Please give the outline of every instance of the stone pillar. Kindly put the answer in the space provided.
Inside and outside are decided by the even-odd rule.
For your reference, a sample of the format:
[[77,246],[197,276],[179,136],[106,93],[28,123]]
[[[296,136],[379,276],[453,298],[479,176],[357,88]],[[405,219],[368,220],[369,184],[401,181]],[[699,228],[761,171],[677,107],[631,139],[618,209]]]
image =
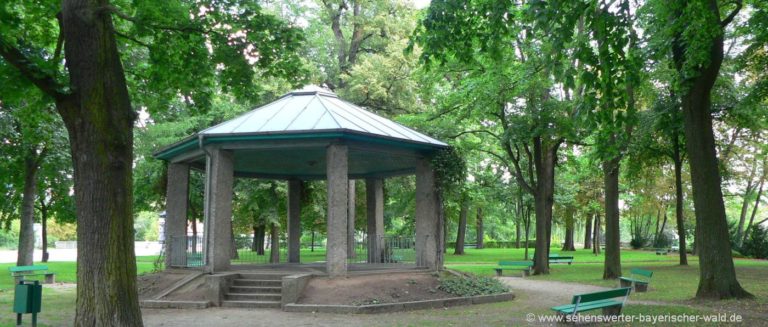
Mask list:
[[[180,263],[186,262],[186,239],[182,240],[177,238],[186,236],[187,226],[189,180],[189,166],[185,164],[169,163],[167,175],[166,216],[164,226],[165,264],[165,268],[168,269],[173,261]],[[173,248],[176,244],[181,248]]]
[[384,232],[384,224],[383,220],[384,212],[384,197],[383,186],[384,184],[382,179],[366,179],[366,200],[367,222],[368,248],[368,263],[380,263],[384,244],[383,240]]
[[426,267],[431,270],[438,270],[438,238],[440,235],[438,220],[437,194],[435,188],[435,175],[430,163],[426,158],[418,160],[416,171],[416,213],[415,217],[416,241],[416,264],[420,267]]
[[233,156],[232,152],[215,148],[210,150],[208,158],[208,169],[206,173],[205,201],[206,205],[205,215],[206,257],[206,270],[210,272],[218,272],[228,270],[230,266],[230,259],[232,252],[232,206],[234,173],[233,166]]
[[300,263],[300,253],[301,223],[300,216],[301,204],[302,182],[299,180],[288,180],[288,203],[287,207],[288,215],[287,224],[288,228],[288,263]]
[[348,149],[346,145],[333,144],[327,147],[327,198],[328,202],[327,225],[326,268],[330,277],[345,277],[347,272],[347,225],[348,203]]
[[348,199],[348,211],[347,216],[348,220],[347,225],[347,251],[348,258],[355,258],[356,255],[355,250],[356,241],[355,243],[355,230],[356,208],[355,180],[349,180]]

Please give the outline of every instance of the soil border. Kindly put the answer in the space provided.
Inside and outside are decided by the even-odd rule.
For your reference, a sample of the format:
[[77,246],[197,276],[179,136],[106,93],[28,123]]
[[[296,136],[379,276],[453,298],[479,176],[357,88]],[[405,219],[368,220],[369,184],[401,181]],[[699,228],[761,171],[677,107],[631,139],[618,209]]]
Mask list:
[[334,305],[302,304],[290,303],[283,306],[283,311],[290,312],[310,312],[333,313],[373,314],[440,308],[455,306],[491,303],[509,301],[514,299],[515,295],[511,292],[497,294],[466,297],[459,297],[429,300],[392,303],[364,305],[357,306],[349,305]]

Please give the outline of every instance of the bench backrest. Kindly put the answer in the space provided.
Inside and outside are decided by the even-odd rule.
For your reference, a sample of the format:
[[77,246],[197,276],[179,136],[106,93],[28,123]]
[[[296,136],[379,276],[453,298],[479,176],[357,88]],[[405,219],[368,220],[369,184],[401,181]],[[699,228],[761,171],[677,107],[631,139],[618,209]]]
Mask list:
[[533,266],[533,262],[531,261],[499,261],[498,265],[501,266]]
[[650,279],[652,277],[653,273],[654,272],[642,269],[636,268],[634,268],[630,271],[632,275],[636,275],[645,277]]
[[35,265],[31,266],[15,266],[9,267],[9,271],[12,272],[20,272],[35,271],[48,270],[48,266],[46,265]]
[[603,291],[598,292],[575,295],[572,300],[572,304],[583,303],[609,299],[620,297],[627,297],[631,290],[630,286],[624,288],[620,288]]

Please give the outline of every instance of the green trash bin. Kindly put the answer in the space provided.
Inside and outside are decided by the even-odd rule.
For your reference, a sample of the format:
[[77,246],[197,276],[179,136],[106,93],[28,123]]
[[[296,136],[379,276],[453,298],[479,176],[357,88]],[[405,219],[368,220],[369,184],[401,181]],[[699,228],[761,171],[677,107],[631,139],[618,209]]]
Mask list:
[[42,292],[42,285],[40,285],[39,281],[27,281],[21,280],[15,287],[14,302],[13,309],[17,316],[17,326],[22,324],[22,314],[32,313],[32,326],[37,326],[37,313],[41,312]]

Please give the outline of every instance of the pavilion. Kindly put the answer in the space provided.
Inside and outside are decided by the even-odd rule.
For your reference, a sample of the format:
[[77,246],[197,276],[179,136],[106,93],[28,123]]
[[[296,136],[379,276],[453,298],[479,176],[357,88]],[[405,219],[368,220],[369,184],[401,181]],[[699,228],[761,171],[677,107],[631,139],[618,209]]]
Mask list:
[[[442,233],[438,220],[438,199],[435,187],[435,173],[430,163],[431,156],[447,144],[367,111],[343,100],[330,91],[314,86],[310,86],[286,94],[275,101],[217,125],[206,129],[157,151],[154,156],[168,162],[168,171],[165,237],[186,236],[190,168],[205,172],[204,229],[203,261],[206,271],[213,273],[230,270],[233,184],[234,177],[286,180],[288,184],[288,263],[299,263],[301,227],[300,221],[302,181],[327,179],[327,234],[326,271],[330,277],[346,276],[348,247],[348,208],[350,180],[365,180],[369,262],[379,262],[380,239],[384,235],[383,212],[384,199],[383,182],[388,177],[416,174],[415,246],[417,266],[435,270],[442,266],[439,246]],[[174,251],[172,242],[166,241],[166,267]]]

